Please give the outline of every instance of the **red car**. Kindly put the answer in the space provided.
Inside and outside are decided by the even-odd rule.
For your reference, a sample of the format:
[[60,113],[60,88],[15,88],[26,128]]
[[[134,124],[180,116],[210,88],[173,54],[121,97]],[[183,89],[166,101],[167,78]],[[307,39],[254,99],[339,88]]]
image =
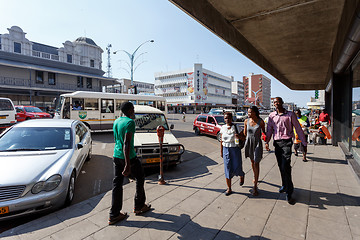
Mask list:
[[205,134],[213,136],[216,136],[219,142],[221,139],[220,130],[223,124],[224,126],[225,122],[224,117],[223,115],[217,115],[199,114],[195,119],[193,125],[193,131],[194,129],[196,135]]
[[16,118],[18,122],[19,122],[31,119],[36,119],[51,118],[53,117],[49,114],[43,111],[37,107],[33,106],[15,106],[16,110]]

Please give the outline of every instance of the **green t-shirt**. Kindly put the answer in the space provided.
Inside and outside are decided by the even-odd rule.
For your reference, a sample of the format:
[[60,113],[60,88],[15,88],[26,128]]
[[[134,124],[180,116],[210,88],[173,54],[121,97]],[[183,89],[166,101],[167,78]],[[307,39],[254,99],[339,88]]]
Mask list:
[[113,125],[114,138],[115,142],[114,155],[112,156],[117,158],[124,159],[125,159],[125,157],[123,149],[125,137],[125,134],[129,132],[133,134],[132,135],[130,146],[130,159],[136,157],[136,153],[134,147],[134,140],[135,126],[135,122],[131,118],[125,117],[118,117],[120,118],[116,119]]

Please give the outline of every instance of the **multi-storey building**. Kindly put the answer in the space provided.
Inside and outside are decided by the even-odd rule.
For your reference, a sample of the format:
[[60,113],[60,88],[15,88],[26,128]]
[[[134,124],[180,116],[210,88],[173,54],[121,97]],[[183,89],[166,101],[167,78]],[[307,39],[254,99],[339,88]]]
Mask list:
[[247,102],[263,108],[270,109],[271,87],[271,80],[267,77],[262,74],[258,74],[254,75],[253,73],[250,73],[248,77],[244,76],[243,78],[245,99]]
[[[106,89],[107,92],[118,93],[130,93],[131,84],[131,80],[122,78],[123,79],[119,79],[115,80],[118,82],[116,84],[111,86],[107,86]],[[133,81],[134,86],[136,86],[137,92],[139,94],[154,94],[154,84],[152,83],[143,82],[139,81]]]
[[14,26],[8,29],[9,33],[4,34],[0,34],[0,96],[11,98],[15,104],[34,105],[41,107],[54,107],[53,99],[63,93],[81,90],[86,91],[102,91],[103,86],[114,83],[113,79],[103,77],[104,72],[102,69],[102,54],[103,50],[90,38],[81,37],[72,42],[67,41],[59,48],[30,41],[25,37],[26,33],[20,27]]
[[236,104],[237,109],[243,108],[244,102],[245,102],[244,95],[244,86],[243,82],[239,81],[233,81],[231,84],[232,93],[233,99],[233,104]]
[[155,73],[155,94],[158,95],[163,96],[167,99],[168,105],[168,110],[176,112],[192,112],[201,111],[206,112],[215,107],[236,107],[232,104],[231,89],[231,82],[233,81],[233,77],[227,77],[217,73],[213,72],[202,67],[202,64],[194,64],[193,68],[177,71],[162,73]]

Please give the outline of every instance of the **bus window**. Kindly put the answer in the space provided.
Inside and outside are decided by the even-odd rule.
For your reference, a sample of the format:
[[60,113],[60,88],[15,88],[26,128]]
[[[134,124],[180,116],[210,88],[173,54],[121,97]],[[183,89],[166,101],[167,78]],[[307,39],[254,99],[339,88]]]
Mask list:
[[68,119],[70,119],[70,98],[66,97],[68,98],[65,98],[64,106],[63,111],[63,118]]
[[162,111],[165,111],[165,102],[163,101],[157,101],[157,108]]
[[135,100],[129,100],[129,103],[130,101],[133,105],[137,105],[137,101]]
[[115,102],[116,100],[116,110],[119,111],[121,110],[121,107],[122,103],[126,102],[124,101],[126,100],[120,100],[116,99]]
[[138,105],[147,105],[147,102],[142,100],[138,100]]
[[86,98],[85,101],[85,110],[99,110],[98,101],[98,99],[96,98]]
[[85,109],[83,107],[84,99],[77,98],[73,98],[72,101],[72,110],[81,110]]
[[114,100],[112,99],[101,99],[101,113],[114,113]]
[[157,108],[156,107],[155,102],[153,101],[149,101],[148,104],[149,106]]

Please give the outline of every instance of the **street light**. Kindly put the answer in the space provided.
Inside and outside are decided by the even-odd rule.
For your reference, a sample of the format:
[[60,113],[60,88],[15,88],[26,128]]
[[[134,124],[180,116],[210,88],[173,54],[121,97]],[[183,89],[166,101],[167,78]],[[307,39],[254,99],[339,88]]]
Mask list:
[[[134,63],[136,62],[137,58],[135,60],[135,55],[139,48],[143,45],[148,42],[154,42],[154,40],[148,40],[138,46],[135,51],[131,54],[128,52],[124,50],[118,50],[113,52],[113,54],[117,54],[116,53],[121,51],[126,53],[128,56],[130,60],[130,65],[129,63],[130,70],[131,84],[133,87],[133,74],[136,69],[141,63],[134,69]],[[143,53],[138,56],[138,57],[144,54],[145,53]]]
[[257,106],[256,102],[257,104],[257,95],[261,90],[260,88],[259,90],[255,92],[255,91],[252,90],[253,94],[254,92],[255,98],[255,102],[254,100],[255,106]]

